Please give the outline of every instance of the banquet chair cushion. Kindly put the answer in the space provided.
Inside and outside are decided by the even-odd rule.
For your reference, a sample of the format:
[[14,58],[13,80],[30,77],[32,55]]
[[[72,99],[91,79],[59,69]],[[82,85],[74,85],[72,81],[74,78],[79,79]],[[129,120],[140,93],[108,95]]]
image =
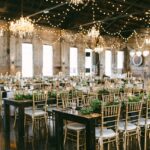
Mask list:
[[36,116],[43,116],[47,114],[45,111],[41,110],[35,110],[33,113],[33,110],[26,110],[25,113],[26,115],[38,117]]
[[[127,129],[125,130],[129,131],[134,130],[138,127],[134,124],[130,123],[127,124]],[[118,128],[120,131],[124,131],[125,129],[125,122],[119,122],[119,124]]]
[[111,129],[104,128],[102,132],[102,134],[101,136],[100,128],[98,127],[95,128],[95,133],[96,139],[100,138],[101,137],[107,139],[107,138],[111,138],[116,136],[116,133]]
[[85,125],[83,124],[78,123],[74,122],[73,123],[69,123],[66,125],[67,129],[73,130],[78,131],[76,130],[81,130],[85,129]]
[[150,125],[150,119],[147,120],[147,122],[148,123],[145,122],[146,120],[145,118],[140,118],[139,125],[142,126],[147,125],[145,124]]

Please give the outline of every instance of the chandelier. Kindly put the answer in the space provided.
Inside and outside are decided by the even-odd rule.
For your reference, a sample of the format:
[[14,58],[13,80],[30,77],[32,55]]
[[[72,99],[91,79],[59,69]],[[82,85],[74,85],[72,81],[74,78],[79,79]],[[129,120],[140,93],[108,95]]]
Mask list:
[[70,0],[70,3],[76,5],[83,4],[83,0]]
[[94,50],[95,52],[99,53],[103,52],[104,48],[99,45],[95,47]]
[[88,32],[88,36],[92,37],[93,38],[97,38],[98,37],[100,33],[99,34],[99,29],[98,31],[94,25]]
[[23,16],[18,20],[10,22],[10,26],[9,28],[12,33],[17,36],[17,35],[21,37],[19,38],[23,38],[27,36],[31,36],[32,35],[34,30],[34,26],[31,19],[30,19],[26,17],[23,17]]

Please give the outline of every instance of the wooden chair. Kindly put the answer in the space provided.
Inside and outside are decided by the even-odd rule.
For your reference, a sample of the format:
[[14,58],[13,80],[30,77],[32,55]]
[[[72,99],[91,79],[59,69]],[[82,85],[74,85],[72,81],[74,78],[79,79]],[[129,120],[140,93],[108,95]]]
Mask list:
[[131,94],[133,93],[133,89],[131,88],[125,88],[124,91],[124,93]]
[[[73,142],[76,147],[77,150],[81,149],[80,148],[80,147],[84,147],[85,150],[85,125],[78,123],[74,122],[70,122],[66,121],[65,123],[64,130],[64,146],[66,146],[66,142],[69,141]],[[76,97],[74,97],[71,99],[69,99],[69,95],[67,93],[63,93],[61,97],[62,98],[63,108],[72,107],[72,103],[76,103],[76,106],[78,103],[78,106],[81,104],[79,100],[82,96],[82,93],[81,95],[76,94]]]
[[[33,103],[32,110],[29,110],[25,111],[25,123],[26,125],[27,121],[31,121],[32,123],[32,130],[34,133],[34,128],[37,122],[37,124],[38,124],[40,120],[44,119],[45,123],[46,131],[48,131],[47,120],[48,117],[47,112],[47,101],[48,97],[47,93],[43,92],[37,92],[39,93],[35,92],[37,93],[33,93]],[[42,106],[43,104],[43,108]]]
[[85,98],[84,102],[84,106],[90,106],[90,104],[93,100],[98,99],[98,96],[96,95],[89,95]]
[[108,148],[110,148],[110,143],[116,142],[115,143],[116,147],[117,150],[119,150],[119,138],[118,125],[120,116],[121,104],[121,103],[116,104],[112,105],[106,105],[106,103],[104,102],[102,102],[101,107],[101,116],[100,121],[101,119],[100,123],[101,125],[100,127],[96,127],[96,139],[98,142],[98,147],[100,150],[104,150],[104,144],[108,144]]
[[128,97],[129,97],[128,93],[121,93],[120,101],[124,102],[122,101],[128,101]]
[[113,102],[114,100],[114,94],[110,94],[108,95],[102,95],[102,101],[107,102]]
[[2,97],[3,91],[0,91],[0,117],[2,114]]
[[76,90],[75,92],[75,96],[77,99],[77,106],[82,106],[83,105],[85,100],[85,96],[82,91],[80,91]]
[[149,135],[150,131],[150,99],[147,97],[148,98],[144,99],[144,102],[142,110],[142,114],[140,119],[139,124],[141,128],[141,131],[143,131],[144,139],[144,150],[147,150],[148,146]]
[[119,129],[120,133],[123,133],[123,149],[126,150],[127,150],[127,146],[129,145],[129,137],[137,136],[136,137],[138,141],[139,149],[140,150],[141,150],[140,135],[140,128],[139,124],[141,113],[142,105],[142,101],[138,102],[134,102],[124,101],[124,107],[125,109],[123,111],[125,115],[119,123]]

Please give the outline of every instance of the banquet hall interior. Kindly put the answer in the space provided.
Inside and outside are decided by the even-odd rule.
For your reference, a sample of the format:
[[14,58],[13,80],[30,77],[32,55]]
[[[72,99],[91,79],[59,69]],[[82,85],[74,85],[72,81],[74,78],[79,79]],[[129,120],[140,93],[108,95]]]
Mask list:
[[0,150],[150,150],[150,0],[47,0],[0,0]]

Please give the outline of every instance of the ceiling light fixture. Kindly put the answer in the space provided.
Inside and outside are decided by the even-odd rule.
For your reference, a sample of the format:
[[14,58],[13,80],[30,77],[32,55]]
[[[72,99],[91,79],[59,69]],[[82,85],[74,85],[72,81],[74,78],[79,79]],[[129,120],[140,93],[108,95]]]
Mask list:
[[100,33],[98,29],[96,29],[95,24],[88,32],[88,36],[92,37],[93,38],[97,38],[98,37]]
[[136,50],[131,50],[129,54],[130,54],[131,57],[135,57],[133,56],[136,55],[139,57],[143,55],[143,57],[147,57],[149,54],[150,53],[149,50],[145,50],[141,51],[142,50],[134,51]]
[[94,49],[95,52],[99,53],[103,52],[104,48],[99,45],[97,45]]
[[78,6],[79,4],[83,4],[84,3],[83,0],[70,0],[70,3]]
[[23,17],[23,0],[21,2],[21,16],[19,20],[11,21],[10,24],[10,28],[9,26],[10,31],[14,34],[13,35],[17,36],[17,35],[21,38],[25,38],[27,36],[31,36],[33,34],[34,28],[34,23],[33,25],[32,20],[27,17]]
[[23,38],[27,36],[31,36],[32,35],[34,30],[34,26],[31,20],[32,19],[30,19],[26,17],[23,17],[23,16],[18,20],[10,22],[10,28],[9,26],[10,31],[14,34],[13,35],[17,36],[18,35],[21,37],[19,38]]

